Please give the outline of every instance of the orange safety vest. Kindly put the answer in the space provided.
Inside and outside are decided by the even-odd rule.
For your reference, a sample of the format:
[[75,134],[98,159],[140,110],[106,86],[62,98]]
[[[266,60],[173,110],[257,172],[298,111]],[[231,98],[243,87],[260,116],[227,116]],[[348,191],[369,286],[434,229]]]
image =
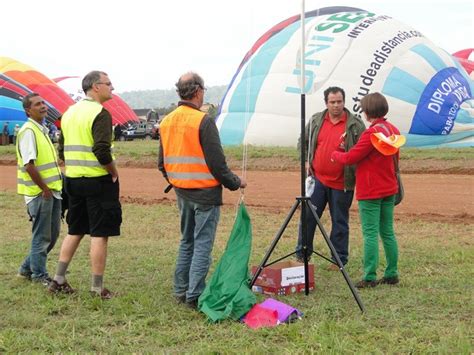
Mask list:
[[185,105],[181,105],[176,109],[164,118],[160,125],[160,135],[163,152],[164,165],[169,181],[173,186],[186,189],[207,188],[219,186],[220,182],[215,179],[208,168],[200,142],[199,135],[199,129],[205,113]]

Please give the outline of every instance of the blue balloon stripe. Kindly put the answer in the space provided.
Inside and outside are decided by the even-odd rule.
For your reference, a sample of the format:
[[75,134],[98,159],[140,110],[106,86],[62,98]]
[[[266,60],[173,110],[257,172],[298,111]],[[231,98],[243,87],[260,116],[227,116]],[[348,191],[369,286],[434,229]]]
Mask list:
[[22,122],[26,120],[26,115],[24,111],[15,109],[14,108],[0,107],[0,121],[5,122],[5,121],[10,123],[13,121],[20,121]]
[[[278,36],[274,36],[268,40],[252,58],[248,63],[242,76],[242,79],[238,84],[230,100],[228,109],[229,113],[224,118],[220,131],[220,136],[223,144],[228,145],[238,145],[243,143],[246,127],[252,116],[255,111],[257,98],[263,84],[270,70],[272,64],[278,54],[300,27],[300,20],[290,25],[280,32]],[[240,113],[235,111],[242,111]]]
[[424,44],[420,44],[411,48],[410,50],[415,53],[419,55],[427,61],[434,69],[437,72],[451,65],[446,64],[434,51]]
[[396,67],[394,67],[391,71],[386,80],[382,90],[383,94],[393,97],[414,105],[417,105],[426,85],[426,84],[410,74]]
[[0,107],[5,107],[14,109],[18,109],[22,111],[23,111],[22,103],[19,101],[15,99],[13,99],[9,97],[4,96],[0,96]]

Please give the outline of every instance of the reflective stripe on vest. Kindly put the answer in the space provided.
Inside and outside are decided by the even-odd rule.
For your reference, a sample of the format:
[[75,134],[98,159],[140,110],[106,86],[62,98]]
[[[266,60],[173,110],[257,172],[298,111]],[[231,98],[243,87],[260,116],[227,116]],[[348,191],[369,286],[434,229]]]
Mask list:
[[[108,174],[107,170],[100,164],[92,150],[94,143],[92,132],[92,126],[94,121],[97,116],[103,109],[102,105],[90,99],[85,99],[70,107],[64,114],[61,121],[62,132],[64,139],[64,152],[66,171],[66,177],[94,177],[103,176]],[[115,160],[113,154],[111,159]],[[111,149],[113,149],[112,142],[111,143]]]
[[160,125],[160,136],[163,149],[163,156],[164,166],[169,180],[174,187],[191,189],[196,188],[207,188],[221,185],[211,173],[206,163],[199,137],[199,129],[205,113],[185,105],[181,105],[175,110],[163,119]]
[[29,128],[34,133],[37,150],[37,156],[34,165],[43,181],[51,190],[60,191],[62,190],[62,183],[61,172],[58,165],[56,151],[49,137],[34,123],[29,120],[22,127],[18,133],[18,137],[16,145],[16,149],[18,165],[17,170],[17,192],[20,194],[30,196],[36,196],[43,192],[41,189],[31,178],[23,164],[23,160],[19,148],[19,144],[25,131]]

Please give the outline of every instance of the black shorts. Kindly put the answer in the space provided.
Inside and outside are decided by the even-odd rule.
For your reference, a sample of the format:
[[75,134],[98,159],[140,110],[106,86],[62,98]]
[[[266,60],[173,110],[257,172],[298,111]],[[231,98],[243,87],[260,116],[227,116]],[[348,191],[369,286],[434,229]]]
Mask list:
[[66,191],[69,197],[68,210],[66,220],[68,224],[68,233],[71,235],[80,235],[89,234],[93,236],[103,237],[116,236],[120,235],[120,227],[122,220],[122,214],[121,205],[119,199],[119,181],[113,182],[110,174],[105,176],[90,178],[66,178]]

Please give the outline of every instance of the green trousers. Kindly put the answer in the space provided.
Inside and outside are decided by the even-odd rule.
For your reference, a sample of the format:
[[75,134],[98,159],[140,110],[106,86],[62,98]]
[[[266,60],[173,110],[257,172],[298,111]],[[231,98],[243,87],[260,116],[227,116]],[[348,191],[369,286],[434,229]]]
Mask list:
[[363,280],[370,281],[375,281],[377,278],[376,273],[379,262],[379,257],[378,236],[381,236],[387,264],[384,275],[385,278],[390,278],[398,276],[398,247],[393,227],[394,199],[394,195],[380,199],[366,200],[359,200],[358,203],[361,222],[364,241],[364,256],[363,265],[364,271]]

